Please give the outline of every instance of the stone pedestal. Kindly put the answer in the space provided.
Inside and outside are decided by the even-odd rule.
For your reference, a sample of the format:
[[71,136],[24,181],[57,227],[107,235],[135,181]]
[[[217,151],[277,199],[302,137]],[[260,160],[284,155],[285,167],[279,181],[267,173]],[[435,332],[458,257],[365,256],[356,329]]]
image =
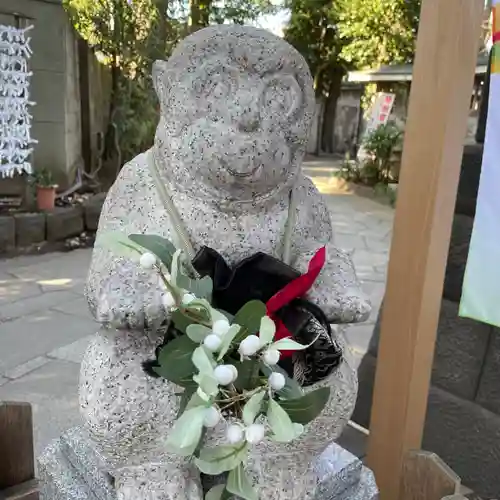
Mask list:
[[[81,428],[73,428],[64,433],[59,439],[53,441],[38,460],[38,468],[41,486],[41,500],[118,500],[114,487],[114,478],[108,471],[102,458],[97,455],[89,439]],[[316,490],[307,494],[304,500],[378,500],[378,492],[372,472],[364,466],[359,459],[333,442],[321,455],[314,467],[318,480]],[[288,500],[276,497],[272,500]]]

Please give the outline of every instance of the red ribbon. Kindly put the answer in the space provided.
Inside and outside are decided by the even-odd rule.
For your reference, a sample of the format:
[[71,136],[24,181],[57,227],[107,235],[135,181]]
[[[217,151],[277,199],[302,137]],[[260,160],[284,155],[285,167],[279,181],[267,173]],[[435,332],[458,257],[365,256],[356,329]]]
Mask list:
[[[326,250],[323,246],[314,255],[308,265],[308,271],[291,282],[273,296],[267,303],[267,314],[274,322],[276,326],[276,333],[274,339],[275,341],[291,337],[291,333],[286,327],[280,319],[276,317],[276,312],[296,298],[302,297],[310,290],[324,266],[326,259]],[[293,351],[281,351],[282,357],[288,357],[292,355]]]

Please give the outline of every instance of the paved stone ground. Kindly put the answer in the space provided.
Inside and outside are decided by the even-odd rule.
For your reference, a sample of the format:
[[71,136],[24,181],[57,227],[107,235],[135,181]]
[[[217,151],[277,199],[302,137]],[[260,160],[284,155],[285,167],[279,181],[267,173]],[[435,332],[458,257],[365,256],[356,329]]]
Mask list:
[[[17,258],[0,261],[0,400],[32,402],[34,413],[36,453],[65,429],[78,423],[77,386],[79,367],[87,342],[96,329],[96,325],[90,316],[83,295],[83,287],[91,254],[91,250],[79,250],[69,253]],[[351,195],[332,195],[329,186],[329,176],[323,172],[329,160],[309,165],[310,174],[315,175],[316,168],[321,169],[317,182],[318,187],[327,197],[339,247],[354,250],[354,260],[365,290],[371,297],[375,307],[369,323],[349,328],[348,339],[359,358],[366,350],[384,291],[393,213],[391,209],[370,200]],[[347,436],[351,448],[357,448],[360,456],[362,443],[355,435]]]

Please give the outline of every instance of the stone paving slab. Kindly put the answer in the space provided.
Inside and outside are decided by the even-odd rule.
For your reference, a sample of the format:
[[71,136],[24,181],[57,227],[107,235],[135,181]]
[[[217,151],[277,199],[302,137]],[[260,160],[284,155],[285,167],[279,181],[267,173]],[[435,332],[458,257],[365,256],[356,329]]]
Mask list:
[[79,365],[75,363],[56,360],[51,360],[43,366],[21,378],[0,386],[0,400],[9,401],[19,401],[30,402],[33,407],[33,412],[35,447],[35,454],[38,456],[46,445],[68,428],[80,424],[77,393],[77,388],[79,372]]
[[29,361],[34,358],[41,356],[61,346],[66,345],[95,332],[95,323],[90,320],[67,315],[56,311],[47,310],[32,314],[0,324],[0,375],[4,376],[5,372]]

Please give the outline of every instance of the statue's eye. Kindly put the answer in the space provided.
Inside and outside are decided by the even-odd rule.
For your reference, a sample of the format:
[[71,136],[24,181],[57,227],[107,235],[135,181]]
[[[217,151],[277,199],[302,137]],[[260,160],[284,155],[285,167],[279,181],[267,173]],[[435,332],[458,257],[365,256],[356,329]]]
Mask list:
[[301,99],[301,93],[300,88],[296,80],[291,76],[279,76],[279,75],[268,80],[263,96],[263,105],[265,110],[271,115],[278,115],[282,117],[291,115],[300,105]]

